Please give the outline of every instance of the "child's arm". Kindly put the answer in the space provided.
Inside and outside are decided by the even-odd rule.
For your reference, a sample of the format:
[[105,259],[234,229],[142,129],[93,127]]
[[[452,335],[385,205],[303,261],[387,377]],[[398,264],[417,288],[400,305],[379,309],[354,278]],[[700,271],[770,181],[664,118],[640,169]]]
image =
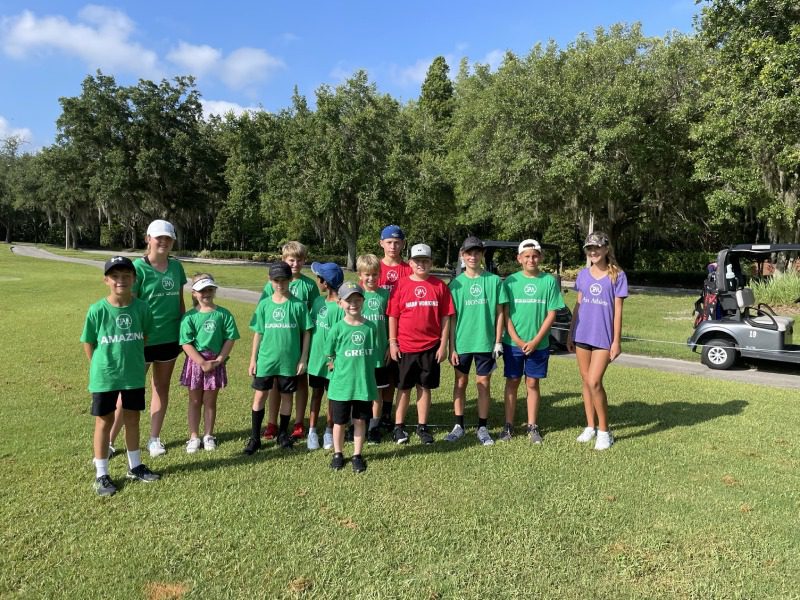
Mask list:
[[303,334],[301,357],[297,365],[297,375],[300,375],[306,372],[307,367],[308,357],[310,338],[310,330],[306,330]]
[[556,316],[556,310],[549,310],[547,315],[534,338],[523,345],[522,349],[525,354],[529,354],[535,351],[538,346],[541,342],[549,333]]
[[228,359],[234,345],[235,341],[234,339],[226,339],[224,342],[220,352],[218,356],[215,360],[219,366],[220,365],[224,364]]
[[621,354],[621,336],[622,318],[623,302],[624,298],[615,296],[613,328],[613,338],[610,350],[610,360],[612,361]]
[[262,334],[258,333],[255,333],[253,339],[250,363],[248,371],[249,375],[254,377],[256,374],[256,370],[258,351],[261,342]]
[[389,316],[389,349],[392,360],[397,362],[401,356],[397,337],[398,335],[398,318],[396,317]]
[[206,360],[196,349],[192,344],[186,343],[188,344],[182,344],[182,348],[189,358],[199,366],[200,366],[204,373],[210,372],[214,367],[213,361]]
[[[455,340],[455,323],[453,326],[449,328],[449,344],[450,350],[449,354],[450,362],[454,367],[460,364],[456,347]],[[453,317],[457,319],[457,316]]]
[[450,317],[445,315],[442,319],[442,329],[439,348],[436,353],[436,358],[437,362],[441,363],[447,359],[447,345],[449,340],[450,322]]
[[502,353],[502,342],[505,320],[505,310],[503,304],[498,304],[496,307],[495,339],[494,349],[492,355],[496,360]]
[[86,355],[90,362],[92,358],[95,347],[94,345],[84,341],[83,345],[84,351]]
[[512,321],[510,314],[505,318],[505,325],[508,332],[512,340],[520,349],[524,349],[525,343],[517,333]]
[[582,293],[578,291],[577,299],[574,307],[572,312],[572,316],[570,324],[566,346],[568,352],[575,352],[574,336],[574,332],[577,320],[577,317],[582,298]]

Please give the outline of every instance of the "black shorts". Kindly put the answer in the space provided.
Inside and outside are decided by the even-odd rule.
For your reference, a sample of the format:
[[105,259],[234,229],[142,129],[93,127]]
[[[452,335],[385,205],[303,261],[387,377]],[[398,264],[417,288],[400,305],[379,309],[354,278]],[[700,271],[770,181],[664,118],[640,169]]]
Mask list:
[[388,378],[388,386],[393,387],[397,387],[399,379],[399,367],[398,363],[390,358],[384,368],[387,370]]
[[402,353],[399,363],[399,377],[397,388],[401,390],[410,389],[417,385],[427,389],[435,389],[439,387],[440,381],[440,365],[436,358],[436,354],[439,344],[425,351],[410,353]]
[[137,411],[143,411],[145,408],[145,388],[135,388],[137,389],[120,390],[92,393],[92,403],[91,412],[92,416],[105,416],[115,411],[118,397],[121,395],[123,409]]
[[308,384],[310,388],[317,389],[322,389],[327,390],[329,386],[329,379],[324,377],[308,374]]
[[580,342],[574,342],[575,346],[584,350],[592,351],[597,350],[607,350],[607,349]]
[[144,353],[146,363],[161,362],[169,362],[173,361],[182,353],[182,346],[176,342],[171,342],[169,343],[160,344],[149,346],[145,346]]
[[277,388],[281,394],[291,394],[297,391],[297,376],[285,377],[287,376],[267,376],[263,377],[254,377],[251,386],[254,390],[261,391],[268,391],[272,389],[277,380]]
[[496,369],[496,359],[493,358],[491,352],[485,353],[467,353],[458,355],[459,360],[459,364],[454,366],[455,369],[464,374],[469,374],[472,363],[474,358],[476,369],[476,374],[480,376],[485,376],[490,375]]
[[343,425],[349,423],[350,419],[359,420],[368,420],[372,418],[372,403],[369,401],[363,401],[357,400],[343,401],[331,400],[329,404],[334,424]]
[[378,389],[388,388],[390,384],[390,379],[388,369],[388,367],[381,367],[375,369],[375,375],[376,385]]

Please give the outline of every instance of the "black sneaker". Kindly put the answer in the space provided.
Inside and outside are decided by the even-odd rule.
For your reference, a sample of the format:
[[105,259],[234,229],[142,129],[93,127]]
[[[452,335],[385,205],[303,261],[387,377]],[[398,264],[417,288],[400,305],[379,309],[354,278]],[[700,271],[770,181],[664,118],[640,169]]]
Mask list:
[[373,428],[368,431],[367,436],[367,444],[372,445],[380,444],[382,440],[382,434],[379,426]]
[[247,455],[251,455],[261,448],[261,443],[260,439],[250,437],[243,451],[243,453]]
[[294,445],[294,440],[288,432],[281,432],[278,436],[278,445],[283,449],[292,449]]
[[432,444],[434,441],[434,437],[430,432],[427,426],[423,425],[417,426],[417,433],[420,439],[421,443],[426,444]]
[[149,483],[159,480],[162,477],[158,474],[153,472],[143,464],[141,464],[136,467],[128,470],[127,475],[128,479],[141,481]]
[[354,473],[361,473],[367,470],[367,466],[366,462],[361,455],[354,455],[351,460],[352,466]]
[[409,436],[407,432],[400,426],[395,425],[392,436],[395,443],[400,444],[405,444],[409,441]]
[[104,475],[100,477],[97,477],[93,485],[94,489],[99,496],[112,496],[116,493],[117,489],[108,475]]
[[506,424],[503,429],[501,434],[498,439],[503,442],[508,442],[512,440],[513,434],[512,425]]
[[332,459],[330,464],[330,468],[337,471],[342,469],[344,465],[344,458],[342,453],[335,453]]
[[394,428],[395,424],[393,420],[390,416],[382,416],[380,422],[380,426],[387,434],[392,432]]

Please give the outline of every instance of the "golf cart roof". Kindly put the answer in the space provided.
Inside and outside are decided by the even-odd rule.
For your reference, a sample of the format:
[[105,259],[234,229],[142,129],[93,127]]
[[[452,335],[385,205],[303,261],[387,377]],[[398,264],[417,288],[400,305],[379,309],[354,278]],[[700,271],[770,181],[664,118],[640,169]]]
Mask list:
[[800,252],[800,244],[783,243],[779,244],[740,244],[731,247],[729,253],[768,254],[778,252],[785,252],[796,251]]
[[[484,240],[484,248],[512,248],[517,249],[520,242]],[[541,248],[544,250],[560,251],[560,246],[555,244],[544,243],[540,243]]]

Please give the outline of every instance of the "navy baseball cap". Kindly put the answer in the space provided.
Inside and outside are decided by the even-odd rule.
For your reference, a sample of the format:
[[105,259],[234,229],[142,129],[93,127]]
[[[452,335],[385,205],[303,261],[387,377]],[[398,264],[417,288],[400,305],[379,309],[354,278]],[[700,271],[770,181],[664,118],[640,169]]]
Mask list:
[[269,280],[280,279],[292,279],[292,273],[291,268],[285,261],[279,261],[272,264],[269,269]]
[[381,235],[381,240],[390,239],[394,239],[405,240],[405,235],[403,231],[399,226],[395,225],[388,225],[382,230]]
[[122,256],[115,256],[106,261],[104,268],[104,275],[107,275],[111,270],[116,269],[124,269],[136,272],[135,271],[135,268],[132,262],[128,257]]
[[338,289],[344,280],[344,274],[340,266],[335,263],[330,262],[326,263],[313,262],[311,265],[311,269],[314,274],[321,278],[333,289]]

